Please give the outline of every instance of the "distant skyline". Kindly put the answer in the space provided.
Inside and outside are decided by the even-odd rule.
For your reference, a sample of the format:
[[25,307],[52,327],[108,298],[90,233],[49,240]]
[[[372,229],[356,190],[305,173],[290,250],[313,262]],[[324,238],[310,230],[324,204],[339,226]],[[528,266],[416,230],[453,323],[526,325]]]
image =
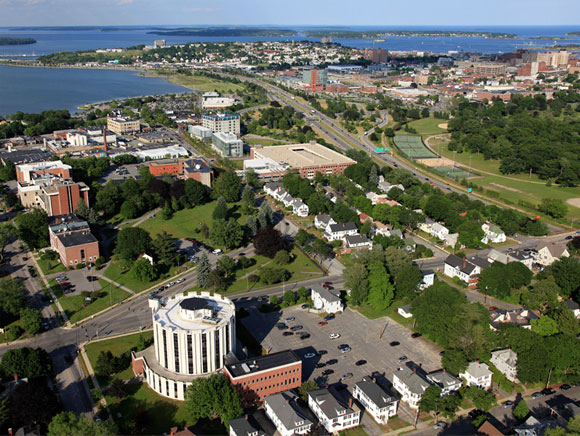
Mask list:
[[540,25],[567,25],[577,29],[580,25],[569,21],[580,16],[580,1],[575,0],[489,0],[482,2],[463,0],[416,0],[412,2],[400,0],[284,0],[214,0],[210,1],[188,0],[0,0],[0,26],[161,25],[263,25],[380,26],[459,26]]

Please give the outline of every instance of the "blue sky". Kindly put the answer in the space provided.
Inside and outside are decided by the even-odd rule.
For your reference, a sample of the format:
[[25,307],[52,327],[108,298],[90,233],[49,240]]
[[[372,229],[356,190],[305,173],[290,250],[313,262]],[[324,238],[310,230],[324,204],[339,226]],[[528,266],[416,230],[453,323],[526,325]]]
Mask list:
[[206,24],[237,24],[254,25],[258,24],[297,25],[383,25],[387,26],[432,25],[572,25],[580,19],[580,0],[488,0],[484,1],[466,0],[247,0],[22,0],[0,0],[0,26],[29,25],[55,26],[60,25],[110,25],[181,24],[185,25]]

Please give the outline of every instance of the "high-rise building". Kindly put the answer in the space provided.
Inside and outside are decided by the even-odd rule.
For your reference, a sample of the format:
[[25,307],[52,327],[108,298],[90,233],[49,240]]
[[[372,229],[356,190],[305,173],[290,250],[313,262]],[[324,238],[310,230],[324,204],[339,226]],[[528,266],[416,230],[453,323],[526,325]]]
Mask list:
[[239,136],[240,134],[240,114],[233,114],[217,113],[215,114],[203,114],[202,119],[202,126],[206,128],[210,129],[215,133],[219,132],[232,133]]
[[235,304],[230,300],[220,295],[203,292],[189,296],[181,295],[165,299],[153,298],[149,300],[149,305],[152,310],[153,320],[154,345],[138,353],[132,353],[132,366],[135,374],[142,375],[151,389],[163,396],[173,399],[185,400],[185,391],[194,378],[216,373],[224,368],[226,355],[236,352]]
[[364,53],[364,58],[374,63],[386,63],[388,59],[388,51],[385,49],[367,49]]
[[302,81],[307,84],[306,86],[306,90],[311,91],[323,91],[328,81],[328,74],[326,69],[322,70],[316,69],[310,69],[302,71]]
[[243,141],[238,138],[235,134],[231,133],[217,132],[212,135],[212,144],[215,149],[223,156],[231,157],[229,156],[239,157],[243,155]]

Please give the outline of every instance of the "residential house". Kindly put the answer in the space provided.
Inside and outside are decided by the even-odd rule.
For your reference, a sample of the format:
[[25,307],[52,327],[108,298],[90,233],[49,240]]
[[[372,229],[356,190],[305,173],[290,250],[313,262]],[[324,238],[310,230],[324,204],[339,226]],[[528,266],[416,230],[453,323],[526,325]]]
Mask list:
[[341,312],[344,310],[344,306],[340,298],[339,293],[333,290],[329,290],[318,286],[311,289],[311,297],[313,301],[314,310],[316,309],[323,313],[332,313]]
[[531,329],[531,320],[535,319],[539,319],[539,316],[529,309],[522,308],[509,311],[498,309],[490,310],[490,328],[495,331],[501,323],[510,323],[516,326],[528,329]]
[[325,429],[330,433],[335,434],[340,431],[360,425],[361,411],[355,406],[350,397],[348,406],[331,393],[328,389],[320,389],[308,392],[308,404],[313,413],[315,414]]
[[376,383],[376,379],[371,379],[364,377],[360,382],[356,383],[353,392],[353,396],[375,420],[378,424],[387,425],[389,418],[397,414],[398,400],[395,396],[390,394],[384,389]]
[[547,429],[556,427],[559,423],[553,419],[545,419],[539,420],[533,416],[530,416],[523,424],[514,427],[513,430],[517,436],[544,436]]
[[489,263],[499,262],[503,264],[507,264],[508,262],[508,255],[505,253],[501,252],[494,248],[493,248],[488,252],[487,257],[487,259]]
[[398,308],[397,311],[400,315],[407,319],[412,317],[413,315],[410,309],[411,309],[411,304],[407,304]]
[[529,252],[519,251],[509,251],[506,253],[501,252],[495,249],[491,249],[487,256],[487,260],[489,263],[498,262],[505,264],[512,262],[518,262],[522,263],[530,269],[532,269],[533,263],[533,258]]
[[276,198],[278,197],[278,193],[285,189],[283,187],[282,183],[276,182],[272,182],[270,183],[266,183],[263,188],[265,193],[271,196],[272,197]]
[[366,198],[370,199],[372,204],[373,205],[386,203],[388,200],[388,196],[385,192],[385,194],[378,194],[374,192],[370,191],[365,194]]
[[230,430],[229,432],[229,436],[266,436],[266,434],[257,421],[252,415],[245,415],[244,417],[230,420],[228,422]]
[[501,349],[503,350],[492,351],[490,361],[496,368],[496,369],[506,376],[507,379],[513,382],[517,381],[517,353],[510,349]]
[[571,299],[565,301],[567,308],[571,310],[575,316],[575,317],[580,319],[580,306],[578,303]]
[[462,259],[452,254],[450,254],[446,259],[444,263],[444,274],[451,278],[457,277],[461,280],[467,283],[469,288],[475,288],[477,285],[478,276],[481,271],[481,267],[465,259]]
[[454,247],[457,245],[459,234],[457,233],[451,233],[444,236],[443,240],[445,244],[446,245],[450,247]]
[[432,384],[417,373],[416,368],[413,370],[405,366],[398,369],[393,375],[393,386],[401,396],[401,400],[409,405],[410,408],[414,409],[418,409],[421,398],[426,389]]
[[386,181],[385,181],[383,176],[380,176],[379,179],[378,188],[382,191],[388,194],[388,193],[391,189],[396,188],[400,189],[401,191],[405,191],[405,187],[401,184],[393,185]]
[[413,253],[416,251],[416,247],[417,245],[413,238],[407,238],[402,241],[404,241],[404,245],[402,248],[409,253]]
[[403,239],[403,234],[400,229],[393,229],[389,231],[388,232],[386,236],[391,237],[397,237],[401,239]]
[[420,230],[425,232],[426,233],[431,234],[431,229],[433,225],[435,222],[428,218],[426,218],[424,223],[419,223],[419,228]]
[[327,240],[332,241],[339,240],[343,240],[346,236],[358,234],[358,230],[357,225],[351,222],[346,223],[341,223],[329,224],[324,231],[323,235]]
[[559,244],[547,242],[542,242],[537,246],[536,251],[537,249],[536,263],[540,264],[543,267],[548,266],[558,260],[562,257],[569,257],[570,254],[565,244],[561,243]]
[[430,232],[429,232],[431,235],[436,237],[441,240],[444,240],[447,235],[449,235],[449,230],[444,226],[436,222],[431,225]]
[[326,214],[319,214],[315,216],[314,224],[317,229],[323,230],[327,228],[330,224],[336,224],[336,222],[333,218]]
[[367,249],[371,249],[373,244],[371,240],[365,235],[356,234],[354,235],[349,235],[344,238],[344,252],[349,254],[352,250]]
[[489,243],[500,243],[506,241],[506,236],[504,232],[497,226],[493,224],[483,223],[481,227],[485,234],[484,239],[483,237],[482,242],[486,244]]
[[476,386],[482,389],[486,390],[491,388],[492,383],[492,379],[493,373],[489,368],[487,364],[478,361],[470,362],[468,366],[464,372],[458,375],[465,380],[467,385],[472,386]]
[[290,207],[292,204],[294,200],[294,198],[287,192],[285,192],[280,198],[279,200],[283,203],[285,207]]
[[422,276],[422,281],[419,285],[419,290],[423,290],[433,285],[434,283],[435,274],[433,271],[429,270],[421,270]]
[[297,396],[288,391],[266,397],[264,402],[266,414],[273,423],[281,436],[288,436],[308,434],[312,426],[312,422],[307,417],[305,411],[296,403]]
[[452,392],[457,391],[462,385],[462,381],[448,372],[444,368],[427,374],[426,378],[433,384],[437,385],[442,388],[441,396],[446,395]]
[[371,228],[371,236],[373,237],[379,234],[385,236],[389,236],[391,229],[392,231],[392,226],[388,224],[384,224],[376,220]]
[[301,217],[307,217],[309,213],[309,209],[308,205],[303,202],[300,198],[297,198],[292,202],[293,214],[297,215]]

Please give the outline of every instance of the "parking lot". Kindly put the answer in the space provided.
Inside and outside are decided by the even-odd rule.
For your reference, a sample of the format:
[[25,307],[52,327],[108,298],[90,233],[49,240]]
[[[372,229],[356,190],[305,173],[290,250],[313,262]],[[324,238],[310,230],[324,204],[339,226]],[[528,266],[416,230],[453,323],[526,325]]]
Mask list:
[[72,270],[61,273],[55,274],[52,277],[66,277],[66,280],[62,281],[62,283],[70,283],[71,286],[64,292],[68,295],[80,295],[81,292],[86,291],[90,292],[100,290],[101,286],[95,274],[85,268],[81,270]]
[[[343,313],[336,314],[336,318],[329,321],[327,325],[317,326],[318,322],[322,321],[322,317],[298,306],[294,306],[281,312],[263,313],[251,307],[252,315],[243,319],[244,324],[270,353],[286,349],[293,349],[303,360],[303,379],[314,379],[321,385],[338,383],[344,374],[352,373],[353,377],[341,381],[350,389],[365,375],[372,375],[392,382],[392,374],[399,367],[412,362],[421,367],[426,371],[432,371],[440,368],[440,348],[422,338],[411,338],[411,331],[388,318],[370,320],[355,311],[348,309]],[[279,330],[276,324],[292,317],[296,319],[285,323],[289,329]],[[346,343],[352,350],[344,354],[336,347]],[[289,332],[293,326],[302,325],[302,329],[294,331],[292,335],[284,336],[284,332]],[[335,359],[337,363],[320,368],[314,367],[319,363],[326,363]],[[309,338],[302,340],[299,336],[302,331],[310,334]],[[337,333],[341,336],[336,339],[328,338],[331,333]],[[316,353],[315,358],[303,358],[307,353]],[[358,366],[354,363],[360,360],[367,360],[365,364]],[[324,377],[322,372],[331,369],[333,373]],[[406,361],[398,362],[400,356],[407,356]],[[328,351],[323,356],[317,354],[322,350]],[[399,345],[391,346],[390,342],[399,342]]]

